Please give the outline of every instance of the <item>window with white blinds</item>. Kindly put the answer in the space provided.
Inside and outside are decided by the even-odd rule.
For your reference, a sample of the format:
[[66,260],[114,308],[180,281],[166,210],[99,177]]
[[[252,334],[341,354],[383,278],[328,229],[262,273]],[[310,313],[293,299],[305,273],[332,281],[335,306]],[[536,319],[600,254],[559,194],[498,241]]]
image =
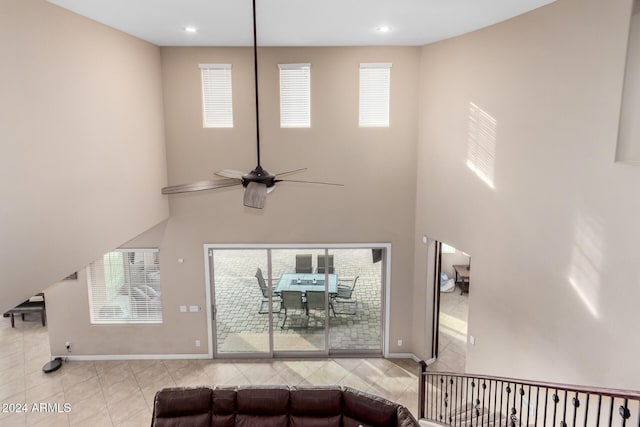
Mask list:
[[360,70],[359,112],[359,127],[389,127],[390,74],[392,63],[360,63]]
[[302,127],[306,128],[310,127],[310,64],[306,63],[304,64],[279,64],[280,76],[280,119],[282,128]]
[[159,254],[157,249],[127,249],[110,252],[90,264],[87,270],[87,276],[91,323],[98,324],[143,323],[162,323],[162,308],[160,294],[160,281]]
[[204,128],[233,128],[232,85],[231,64],[200,64],[202,79],[202,92],[203,106]]

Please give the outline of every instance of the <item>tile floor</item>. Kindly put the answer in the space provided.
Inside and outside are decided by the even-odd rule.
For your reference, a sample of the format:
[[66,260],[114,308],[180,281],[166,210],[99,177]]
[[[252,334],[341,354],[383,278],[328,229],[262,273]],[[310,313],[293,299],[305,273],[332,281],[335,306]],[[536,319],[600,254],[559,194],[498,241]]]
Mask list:
[[[12,330],[9,319],[0,319],[0,426],[15,426],[150,426],[155,391],[168,386],[271,384],[316,385],[340,384],[371,392],[402,404],[417,414],[418,366],[413,360],[372,358],[373,359],[341,358],[298,360],[147,360],[125,361],[68,361],[60,370],[50,374],[42,374],[41,367],[50,359],[47,329],[41,326],[39,319],[16,320],[16,327]],[[57,413],[33,411],[33,403],[58,404],[61,412],[65,403],[70,404],[70,411]],[[28,404],[27,413],[3,412],[11,403]]]
[[460,295],[460,289],[457,285],[454,292],[446,293],[441,293],[440,306],[439,352],[437,361],[428,367],[430,371],[437,371],[465,373],[468,308],[468,293]]

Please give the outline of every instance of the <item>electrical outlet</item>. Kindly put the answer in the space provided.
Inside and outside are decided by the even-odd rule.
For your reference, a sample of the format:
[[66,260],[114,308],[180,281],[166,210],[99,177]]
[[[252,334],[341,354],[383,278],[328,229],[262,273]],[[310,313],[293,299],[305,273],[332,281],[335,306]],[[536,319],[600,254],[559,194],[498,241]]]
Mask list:
[[186,305],[180,305],[179,307],[179,311],[183,313],[186,312],[187,312],[187,308]]
[[400,348],[403,344],[403,340],[402,339],[398,339],[397,344]]
[[196,347],[200,347],[201,345],[201,344],[200,340],[195,340],[195,345]]
[[469,337],[469,341],[471,345],[475,345],[475,336],[471,335]]

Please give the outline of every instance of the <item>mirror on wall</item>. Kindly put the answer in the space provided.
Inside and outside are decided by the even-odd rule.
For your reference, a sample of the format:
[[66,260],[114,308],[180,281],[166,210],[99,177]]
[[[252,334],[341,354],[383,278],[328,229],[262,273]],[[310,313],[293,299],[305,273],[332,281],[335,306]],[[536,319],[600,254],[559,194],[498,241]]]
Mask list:
[[640,121],[636,119],[640,113],[640,0],[633,0],[630,25],[624,81],[621,111],[617,146],[616,151],[616,162],[640,163]]

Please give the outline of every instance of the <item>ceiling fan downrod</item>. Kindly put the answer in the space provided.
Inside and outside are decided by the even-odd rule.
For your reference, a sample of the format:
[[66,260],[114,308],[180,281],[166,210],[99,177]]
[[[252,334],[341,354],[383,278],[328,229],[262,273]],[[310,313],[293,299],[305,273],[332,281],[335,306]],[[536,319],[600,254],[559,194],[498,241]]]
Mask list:
[[255,94],[256,127],[256,135],[257,157],[257,168],[253,172],[260,168],[261,170],[260,147],[260,134],[259,111],[258,79],[258,70],[257,47],[257,35],[256,12],[256,1],[252,0],[253,10],[253,43],[254,65]]

